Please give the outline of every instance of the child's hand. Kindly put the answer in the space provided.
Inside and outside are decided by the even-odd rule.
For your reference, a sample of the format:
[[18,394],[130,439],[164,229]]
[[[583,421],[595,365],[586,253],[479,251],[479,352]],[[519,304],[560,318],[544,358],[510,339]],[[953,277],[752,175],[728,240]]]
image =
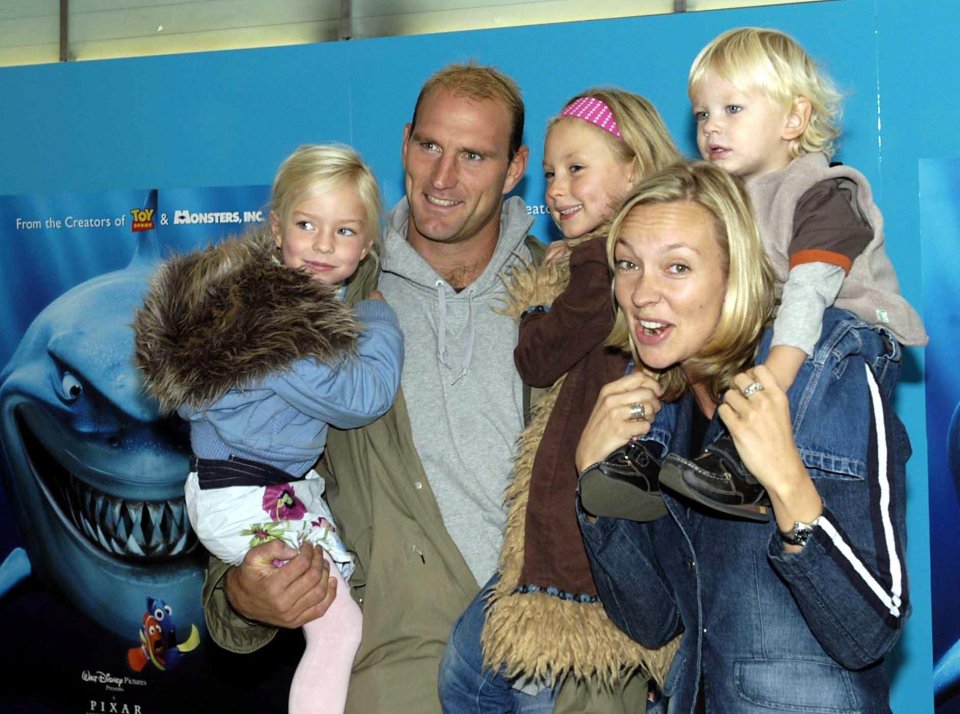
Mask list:
[[554,242],[547,247],[543,261],[545,264],[561,262],[562,260],[567,259],[572,251],[562,239]]
[[367,299],[384,301],[385,299],[382,293],[378,290],[372,290],[369,295]]

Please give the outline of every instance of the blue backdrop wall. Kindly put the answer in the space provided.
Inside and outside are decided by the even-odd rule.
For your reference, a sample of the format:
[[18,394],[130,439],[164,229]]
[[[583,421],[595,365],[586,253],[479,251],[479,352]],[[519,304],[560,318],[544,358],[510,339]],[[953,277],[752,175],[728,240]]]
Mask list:
[[[659,108],[679,144],[691,157],[695,152],[692,122],[685,91],[686,72],[698,49],[717,33],[737,25],[763,25],[787,30],[823,61],[846,93],[843,140],[838,158],[861,169],[872,182],[887,222],[888,247],[907,298],[922,311],[918,160],[960,154],[956,102],[941,105],[943,67],[951,66],[960,26],[952,0],[837,0],[807,4],[304,46],[0,69],[0,133],[5,145],[0,170],[0,195],[269,184],[278,162],[300,143],[336,140],[356,145],[376,170],[388,205],[402,197],[400,142],[422,80],[446,63],[471,59],[497,65],[520,82],[528,106],[526,141],[531,146],[531,169],[518,189],[533,212],[543,203],[543,179],[539,172],[545,123],[571,95],[588,86],[615,84],[645,95]],[[933,711],[930,566],[923,353],[911,349],[896,403],[913,441],[914,454],[909,466],[909,561],[914,612],[894,659],[894,711]],[[0,235],[4,241],[29,239],[3,224]],[[553,235],[546,219],[539,219],[535,230],[546,240]]]

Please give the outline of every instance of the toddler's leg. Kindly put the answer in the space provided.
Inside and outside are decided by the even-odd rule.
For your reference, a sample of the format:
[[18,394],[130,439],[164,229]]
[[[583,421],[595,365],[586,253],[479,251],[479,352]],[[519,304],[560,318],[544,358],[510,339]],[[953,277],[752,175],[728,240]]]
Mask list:
[[[305,625],[303,629],[306,641],[306,648],[294,675],[289,698],[289,714],[307,714],[312,712],[341,713],[344,709],[351,670],[361,637],[362,615],[358,605],[351,598],[348,584],[343,580],[337,567],[331,562],[330,573],[338,580],[337,596],[325,615]],[[330,562],[325,552],[324,557]]]

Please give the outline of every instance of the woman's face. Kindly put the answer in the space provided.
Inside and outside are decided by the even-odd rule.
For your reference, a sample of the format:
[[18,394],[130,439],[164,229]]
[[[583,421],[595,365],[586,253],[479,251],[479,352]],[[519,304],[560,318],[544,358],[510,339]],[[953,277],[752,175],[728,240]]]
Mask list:
[[690,359],[698,355],[718,324],[726,288],[726,257],[718,241],[713,216],[697,203],[679,202],[640,205],[631,211],[623,222],[614,250],[615,266],[615,297],[624,315],[640,360],[650,368],[661,370],[677,364],[683,365]]

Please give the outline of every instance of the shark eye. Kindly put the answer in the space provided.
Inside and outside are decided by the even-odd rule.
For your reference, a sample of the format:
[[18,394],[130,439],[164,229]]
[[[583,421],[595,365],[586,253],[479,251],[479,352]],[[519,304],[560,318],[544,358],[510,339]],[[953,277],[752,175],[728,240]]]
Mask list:
[[79,380],[70,372],[64,372],[61,384],[62,396],[69,401],[73,401],[80,397],[83,392],[83,387]]
[[163,608],[157,608],[153,614],[157,621],[162,621],[166,615],[166,614]]

